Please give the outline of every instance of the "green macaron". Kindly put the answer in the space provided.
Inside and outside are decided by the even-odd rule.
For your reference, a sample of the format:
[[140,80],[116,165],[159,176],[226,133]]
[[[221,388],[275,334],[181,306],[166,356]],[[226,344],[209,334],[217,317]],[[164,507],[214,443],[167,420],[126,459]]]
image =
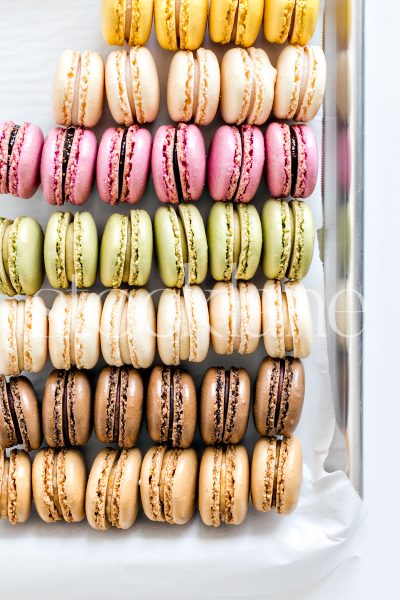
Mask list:
[[100,277],[102,284],[106,287],[119,288],[124,282],[131,286],[144,286],[150,277],[153,252],[153,235],[151,219],[146,211],[136,209],[130,211],[129,215],[114,213],[106,223],[102,238],[100,252]]
[[259,265],[262,247],[262,231],[260,218],[254,206],[250,204],[236,204],[221,202],[216,202],[212,207],[208,220],[207,231],[210,259],[210,270],[214,279],[218,281],[230,281],[233,275],[236,279],[249,280],[254,276]]
[[181,204],[178,209],[179,215],[172,206],[164,206],[157,209],[154,220],[155,244],[159,274],[164,284],[168,287],[182,287],[185,282],[185,265],[188,265],[187,274],[189,284],[199,284],[203,282],[207,274],[208,264],[208,251],[207,238],[203,220],[198,208],[191,204]]

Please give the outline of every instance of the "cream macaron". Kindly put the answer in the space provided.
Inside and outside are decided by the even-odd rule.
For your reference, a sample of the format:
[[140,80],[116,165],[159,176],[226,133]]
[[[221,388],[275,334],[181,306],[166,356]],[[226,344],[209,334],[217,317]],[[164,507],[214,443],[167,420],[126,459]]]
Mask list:
[[14,449],[10,453],[8,457],[0,448],[0,519],[7,519],[12,525],[25,522],[30,517],[32,498],[32,485],[31,462],[30,456],[26,451]]

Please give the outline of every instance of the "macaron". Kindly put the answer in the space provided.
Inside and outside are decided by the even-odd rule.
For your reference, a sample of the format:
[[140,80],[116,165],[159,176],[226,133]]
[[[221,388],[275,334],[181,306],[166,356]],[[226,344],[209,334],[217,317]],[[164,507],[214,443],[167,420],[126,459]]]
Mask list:
[[210,264],[211,274],[216,281],[229,281],[233,278],[238,279],[249,280],[255,275],[260,261],[262,246],[262,233],[260,217],[254,205],[248,204],[216,203],[212,206],[209,216],[207,227],[207,234],[209,246]]
[[196,388],[192,377],[188,372],[175,368],[160,366],[155,366],[152,371],[148,382],[146,408],[146,421],[148,434],[154,442],[168,443],[174,448],[187,448],[191,446],[195,434],[197,418],[197,407]]
[[157,68],[151,52],[145,47],[136,46],[128,50],[118,50],[110,53],[106,61],[105,76],[106,93],[109,107],[113,119],[120,125],[130,126],[135,122],[142,124],[154,121],[158,115],[160,100],[160,89]]
[[207,370],[202,381],[200,408],[200,432],[204,443],[208,445],[229,444],[238,444],[246,432],[250,407],[250,394],[251,390],[250,377],[245,369],[233,367],[226,371],[223,367],[212,367]]
[[139,479],[142,457],[140,450],[136,448],[119,450],[111,448],[105,448],[99,452],[92,465],[88,479],[85,502],[87,519],[91,527],[98,530],[107,530],[111,526],[121,529],[128,529],[133,525],[136,519],[139,507]]
[[97,185],[100,198],[105,202],[112,205],[125,202],[129,204],[136,204],[142,197],[146,189],[149,177],[152,140],[149,130],[133,125],[128,128],[109,128],[103,133],[100,143],[97,158],[97,167],[96,171]]
[[245,203],[250,202],[254,197],[258,189],[261,179],[265,161],[265,151],[263,135],[260,129],[251,125],[243,125],[239,128],[225,125],[218,128],[213,137],[210,145],[207,166],[207,177],[209,193],[215,201],[228,201],[232,200]]
[[245,122],[254,125],[261,125],[266,122],[271,112],[274,98],[274,90],[277,73],[276,69],[272,66],[267,54],[263,49],[251,47],[247,49],[235,48],[228,50],[223,57],[221,65],[221,101],[220,105],[221,115],[224,121],[229,124],[239,125]]
[[91,128],[95,126],[101,118],[104,94],[104,64],[102,58],[97,52],[89,51],[80,52],[76,50],[65,50],[61,55],[57,66],[53,86],[53,109],[54,119],[57,124],[66,127],[75,126]]
[[261,333],[261,305],[260,296],[255,285],[251,283],[240,283],[238,287],[229,282],[220,282],[215,285],[210,294],[209,309],[211,337],[211,344],[216,354],[227,355],[237,352],[241,354],[249,354],[255,351],[258,345]]
[[49,447],[59,447],[82,446],[88,443],[91,432],[91,391],[89,379],[84,371],[72,369],[67,371],[63,370],[55,370],[51,372],[46,381],[42,403],[42,418],[44,438]]
[[30,381],[24,377],[11,377],[8,382],[4,376],[0,376],[0,448],[8,448],[17,445],[22,445],[27,452],[38,449],[41,445],[42,439],[41,424],[37,397],[34,389]]
[[288,45],[281,51],[276,65],[277,73],[273,111],[275,118],[287,120],[292,119],[297,121],[308,122],[314,118],[320,109],[325,92],[326,78],[326,61],[323,49],[318,46],[310,46]]
[[210,0],[209,28],[211,40],[216,43],[226,44],[232,41],[237,45],[247,47],[252,46],[257,39],[261,26],[264,8],[264,0],[253,0],[250,2],[247,0]]
[[157,336],[158,352],[163,363],[167,365],[178,365],[181,361],[200,362],[204,361],[208,353],[210,336],[210,329],[207,299],[202,289],[198,286],[185,286],[183,290],[166,288],[161,294],[158,306],[157,319]]
[[312,194],[315,188],[318,176],[318,144],[313,130],[308,125],[288,125],[284,123],[273,122],[268,125],[265,135],[266,155],[266,182],[271,195],[277,198],[291,196],[298,198],[307,198]]
[[202,216],[196,206],[190,204],[186,205],[180,204],[177,211],[171,206],[158,208],[154,217],[154,229],[157,264],[160,277],[165,285],[169,287],[182,287],[185,282],[191,284],[198,284],[203,282],[207,274],[208,264],[208,250],[207,237]]
[[248,511],[249,487],[249,464],[247,452],[244,446],[230,444],[226,446],[206,447],[203,453],[200,466],[199,483],[199,508],[201,519],[205,525],[217,527],[222,524],[231,525],[240,525],[244,520]]
[[42,448],[35,456],[32,467],[32,484],[35,507],[41,519],[47,523],[53,523],[59,521],[64,521],[68,523],[81,522],[85,516],[85,497],[87,476],[84,458],[80,451],[76,449],[64,449]]
[[262,328],[265,347],[267,354],[273,358],[284,358],[287,352],[293,352],[295,358],[307,357],[311,352],[313,332],[310,307],[306,289],[301,282],[293,281],[287,281],[283,292],[279,281],[267,281],[264,286],[262,294]]
[[0,300],[0,373],[6,375],[18,375],[22,371],[37,373],[43,369],[46,363],[48,347],[48,322],[47,309],[42,298],[37,296],[28,296],[23,300],[18,301],[14,299]]
[[78,212],[74,213],[57,211],[52,213],[47,225],[44,243],[44,259],[46,274],[51,286],[55,288],[68,288],[72,283],[78,288],[88,288],[94,285],[97,273],[98,257],[98,238],[96,224],[90,212]]
[[43,232],[38,222],[30,217],[21,216],[12,221],[5,218],[0,218],[0,292],[9,296],[20,294],[33,295],[40,289],[44,279],[43,250]]
[[255,426],[259,434],[269,437],[280,436],[290,437],[294,432],[300,419],[303,406],[305,390],[305,381],[304,368],[301,361],[292,357],[287,357],[281,359],[266,357],[262,361],[257,374],[253,412]]
[[143,399],[144,393],[142,377],[136,369],[128,367],[112,367],[106,366],[101,371],[97,381],[94,405],[94,427],[97,438],[100,442],[107,444],[116,444],[121,448],[132,448],[136,445],[141,426],[143,409]]
[[123,283],[127,283],[131,286],[143,286],[148,282],[151,272],[153,253],[153,232],[151,220],[149,214],[143,210],[136,209],[130,211],[129,215],[115,213],[110,216],[105,225],[100,248],[100,280],[105,287],[120,287]]
[[67,129],[59,127],[50,131],[44,143],[40,169],[43,194],[49,204],[60,206],[67,202],[79,206],[85,203],[89,197],[93,187],[97,152],[97,142],[94,132],[80,127],[71,127]]
[[195,500],[197,487],[198,465],[197,453],[192,448],[184,449],[170,449],[165,445],[159,445],[150,447],[143,460],[140,476],[140,490],[142,505],[146,516],[152,521],[159,521],[177,525],[185,524],[192,518],[195,508]]
[[14,196],[27,199],[32,197],[37,190],[40,182],[39,175],[40,160],[44,141],[43,134],[40,128],[33,124],[25,122],[18,126],[14,121],[0,121],[0,194],[10,194]]
[[14,449],[10,453],[8,458],[5,452],[0,451],[0,519],[5,518],[13,525],[27,521],[31,513],[32,493],[31,460],[29,455],[26,451]]
[[302,201],[294,200],[288,203],[284,200],[269,199],[265,202],[261,215],[263,238],[263,247],[262,266],[265,276],[269,279],[282,279],[286,275],[289,279],[302,280],[307,274],[312,262],[314,247],[314,225],[312,213],[308,205]]
[[154,14],[155,30],[158,42],[163,49],[175,51],[179,49],[188,50],[195,50],[201,46],[205,33],[207,23],[208,11],[208,0],[154,0]]
[[156,346],[156,319],[154,306],[151,294],[142,288],[128,291],[122,290],[112,290],[106,297],[103,308],[100,331],[102,356],[107,364],[119,367],[125,364],[132,365],[136,368],[147,368],[153,363]]
[[304,46],[309,42],[314,33],[318,19],[319,7],[319,0],[265,0],[264,17],[264,33],[266,40],[272,43],[277,43],[282,44],[289,40],[290,44],[298,44]]
[[258,440],[254,449],[251,470],[251,497],[254,508],[259,511],[266,512],[275,509],[278,514],[285,515],[290,513],[296,508],[300,494],[302,478],[302,451],[300,442],[297,437],[279,439],[273,438],[262,438]]
[[54,369],[70,369],[73,365],[80,369],[90,369],[96,366],[100,352],[100,338],[99,333],[102,308],[100,297],[97,293],[81,292],[80,294],[58,293],[49,312],[49,353]]
[[150,35],[152,26],[154,0],[101,0],[100,9],[100,13],[101,29],[104,40],[111,45],[123,46],[126,41],[130,46],[141,45],[145,45]]
[[190,122],[192,118],[197,125],[209,125],[213,120],[218,109],[220,93],[220,70],[217,57],[210,49],[199,48],[196,53],[189,51],[179,51],[175,53],[171,62],[168,75],[167,90],[167,104],[170,117],[175,122]]
[[156,194],[161,202],[177,204],[180,200],[187,201],[196,201],[200,199],[204,188],[206,176],[206,155],[204,139],[200,129],[193,124],[180,123],[177,127],[170,125],[160,127],[156,132],[153,143],[151,163],[153,181]]

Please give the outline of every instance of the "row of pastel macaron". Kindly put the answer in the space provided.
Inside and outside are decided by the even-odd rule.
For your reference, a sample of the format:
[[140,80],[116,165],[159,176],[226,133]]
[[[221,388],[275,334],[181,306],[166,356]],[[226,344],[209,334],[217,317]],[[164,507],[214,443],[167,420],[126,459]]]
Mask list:
[[263,22],[264,36],[268,42],[282,44],[288,40],[291,44],[306,45],[314,34],[319,12],[319,0],[209,0],[153,0],[102,0],[100,10],[101,28],[105,41],[111,45],[145,45],[149,38],[154,17],[156,37],[161,47],[175,52],[178,48],[194,50],[202,44],[208,23],[210,38],[214,43],[225,44],[231,42],[244,47],[251,46],[257,38]]
[[175,204],[181,201],[196,201],[200,199],[207,183],[210,196],[217,201],[251,202],[258,190],[264,170],[267,186],[272,197],[308,198],[314,191],[318,176],[319,161],[317,140],[312,128],[306,125],[290,125],[280,122],[269,123],[264,134],[259,128],[250,125],[218,127],[212,139],[207,154],[204,137],[199,127],[193,124],[166,125],[158,128],[153,141],[149,130],[134,125],[127,128],[110,128],[105,131],[98,147],[96,136],[91,130],[80,128],[56,128],[50,131],[44,143],[42,131],[36,126],[25,122],[20,127],[11,121],[0,122],[0,135],[4,143],[0,147],[0,194],[9,194],[28,199],[36,192],[41,181],[44,196],[49,204],[59,206],[67,202],[76,205],[83,205],[90,195],[96,174],[98,194],[104,202],[114,205],[120,202],[137,203],[145,193],[151,169],[155,193],[161,202]]
[[13,525],[27,521],[31,513],[32,491],[36,510],[42,520],[48,523],[63,521],[70,523],[80,522],[86,517],[91,527],[98,530],[106,530],[112,526],[121,529],[129,529],[136,520],[141,502],[146,517],[152,521],[165,522],[171,525],[187,524],[194,515],[197,500],[201,519],[205,525],[215,527],[222,525],[240,525],[245,519],[248,512],[250,488],[253,507],[258,511],[265,512],[273,510],[282,515],[292,512],[297,505],[302,483],[303,461],[300,441],[296,436],[289,438],[260,438],[255,445],[250,468],[247,451],[244,445],[208,446],[203,450],[200,465],[197,452],[193,448],[173,449],[164,444],[152,446],[143,457],[139,448],[119,449],[109,447],[102,449],[94,459],[88,476],[84,457],[80,450],[74,448],[66,449],[44,448],[36,452],[32,465],[30,455],[23,450],[12,449],[8,457],[0,448],[0,518],[7,519]]
[[[193,444],[198,420],[202,440],[207,445],[239,443],[246,434],[251,406],[251,381],[246,369],[233,367],[227,370],[221,367],[210,367],[204,375],[198,404],[195,383],[190,373],[177,367],[155,366],[149,375],[146,394],[142,373],[131,366],[115,367],[105,366],[98,376],[94,398],[92,403],[90,373],[83,370],[53,370],[47,378],[40,408],[34,387],[25,376],[6,378],[0,375],[0,448],[11,448],[19,444],[28,452],[41,448],[43,436],[47,446],[54,448],[84,446],[89,442],[94,420],[94,430],[99,443],[116,444],[121,448],[136,447],[145,413],[148,434],[153,442],[169,444],[172,448],[188,448]],[[305,393],[304,369],[301,360],[290,357],[275,359],[267,357],[262,361],[256,378],[253,409],[254,424],[259,434],[268,437],[292,437],[301,416]]]
[[211,346],[218,355],[249,354],[255,352],[262,338],[268,355],[274,358],[283,358],[290,352],[296,358],[307,357],[311,352],[313,332],[308,294],[302,282],[287,281],[283,292],[279,281],[267,281],[261,295],[253,283],[240,283],[238,287],[230,283],[217,283],[210,292],[209,303],[201,286],[186,286],[181,290],[168,287],[161,292],[156,313],[152,295],[143,288],[127,291],[113,290],[106,294],[103,306],[101,296],[95,293],[83,292],[76,294],[58,292],[49,313],[41,296],[28,296],[23,300],[0,300],[0,374],[17,375],[22,372],[41,372],[49,355],[53,368],[67,370],[75,366],[79,369],[92,369],[97,365],[101,353],[106,364],[113,366],[132,365],[136,368],[147,368],[153,363],[157,347],[160,359],[166,365],[179,365],[181,361],[204,362]]

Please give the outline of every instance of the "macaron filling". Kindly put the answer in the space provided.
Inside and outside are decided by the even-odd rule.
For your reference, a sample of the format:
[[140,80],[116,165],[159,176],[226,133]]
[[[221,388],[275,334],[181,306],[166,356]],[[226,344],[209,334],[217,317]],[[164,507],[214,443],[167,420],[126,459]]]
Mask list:
[[7,174],[6,178],[7,184],[6,183],[8,190],[10,186],[10,171],[11,159],[13,151],[14,145],[15,144],[17,135],[20,128],[20,125],[14,125],[11,130],[10,137],[8,142],[7,163]]
[[[6,424],[7,432],[9,439],[10,445],[18,445],[23,443],[19,422],[16,411],[13,394],[11,388],[12,378],[9,383],[3,378],[1,394],[2,395],[1,402],[1,410]],[[19,411],[21,414],[21,409],[19,406]]]
[[128,374],[127,368],[112,367],[109,380],[108,399],[107,403],[106,426],[106,437],[107,443],[117,443],[122,447],[125,439],[125,419],[127,404]]
[[290,144],[291,166],[291,185],[290,194],[294,197],[296,190],[297,186],[298,172],[298,147],[297,138],[295,133],[292,127],[290,127]]
[[175,447],[179,447],[182,441],[183,427],[183,417],[182,374],[179,368],[173,371],[168,368],[163,368],[161,376],[161,415],[160,442],[170,442]]
[[121,200],[122,191],[123,187],[125,170],[125,164],[127,144],[127,137],[128,129],[124,129],[122,135],[120,151],[119,159],[118,178],[118,197],[117,201]]

